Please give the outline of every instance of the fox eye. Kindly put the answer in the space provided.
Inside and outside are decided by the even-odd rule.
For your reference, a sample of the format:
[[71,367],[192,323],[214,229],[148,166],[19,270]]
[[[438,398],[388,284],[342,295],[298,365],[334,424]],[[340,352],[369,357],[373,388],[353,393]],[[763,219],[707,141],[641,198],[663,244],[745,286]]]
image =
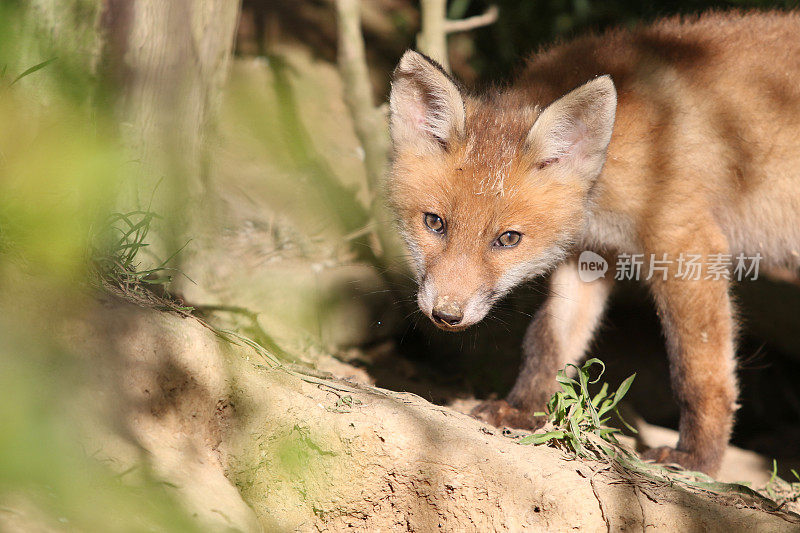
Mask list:
[[513,231],[507,231],[499,236],[496,240],[493,245],[496,247],[513,247],[517,245],[520,241],[522,236],[519,232]]
[[436,233],[443,234],[445,230],[445,226],[444,222],[441,217],[435,214],[431,213],[424,213],[424,222],[427,227],[431,230]]

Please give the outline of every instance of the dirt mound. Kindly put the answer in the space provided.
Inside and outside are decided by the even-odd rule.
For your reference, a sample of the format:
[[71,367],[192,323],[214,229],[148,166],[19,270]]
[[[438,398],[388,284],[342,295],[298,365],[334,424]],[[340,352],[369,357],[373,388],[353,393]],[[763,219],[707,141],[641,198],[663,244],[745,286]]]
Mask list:
[[553,448],[525,446],[453,409],[433,405],[417,396],[273,368],[248,347],[231,345],[195,320],[115,304],[71,329],[68,343],[83,350],[97,377],[85,400],[104,406],[102,422],[87,421],[85,431],[92,447],[123,471],[144,457],[209,530],[338,530],[342,529],[423,531],[550,530],[612,531],[653,529],[696,531],[796,531],[800,526],[792,516],[771,514],[739,496],[722,497],[673,486],[633,482],[606,465],[572,460]]

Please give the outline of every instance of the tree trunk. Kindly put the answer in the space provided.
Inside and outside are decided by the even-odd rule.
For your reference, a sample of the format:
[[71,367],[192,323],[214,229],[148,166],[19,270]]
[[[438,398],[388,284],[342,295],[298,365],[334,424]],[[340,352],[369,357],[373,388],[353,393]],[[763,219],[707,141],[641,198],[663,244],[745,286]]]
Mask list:
[[136,2],[125,0],[105,0],[99,29],[105,37],[99,74],[116,88],[115,107],[123,128],[122,135],[139,165],[135,182],[128,190],[131,209],[147,207],[156,190],[154,210],[166,218],[166,227],[174,229],[176,235],[182,235],[191,220],[191,211],[205,199],[208,185],[209,163],[208,139],[214,134],[222,87],[226,79],[233,47],[240,5],[238,0],[155,0]]
[[[208,142],[214,135],[222,88],[228,73],[240,8],[239,0],[41,0],[28,0],[22,4],[26,12],[25,22],[32,36],[15,55],[20,65],[11,65],[18,71],[57,56],[57,62],[23,82],[46,104],[69,89],[77,100],[97,105],[98,116],[111,109],[117,130],[108,134],[120,135],[129,152],[130,168],[120,169],[121,197],[117,209],[122,212],[149,208],[163,218],[158,237],[160,255],[172,253],[185,242],[187,230],[199,212],[207,219],[207,194],[210,166]],[[102,136],[103,121],[98,120],[98,126]]]

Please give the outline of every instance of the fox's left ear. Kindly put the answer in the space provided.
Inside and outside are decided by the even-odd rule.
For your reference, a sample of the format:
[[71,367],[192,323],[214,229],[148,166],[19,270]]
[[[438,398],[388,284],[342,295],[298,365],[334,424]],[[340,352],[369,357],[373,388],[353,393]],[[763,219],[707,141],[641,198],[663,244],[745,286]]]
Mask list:
[[569,165],[569,173],[585,179],[594,179],[600,172],[605,161],[606,151],[612,135],[617,99],[616,91],[610,76],[606,75],[597,78],[571,91],[545,108],[539,116],[528,134],[528,143],[535,156],[539,169],[558,164]]
[[428,151],[440,149],[455,137],[463,134],[465,125],[465,104],[460,92],[453,80],[436,63],[419,53],[409,50],[402,57],[393,74],[390,99],[390,128],[392,140],[395,148],[410,148],[420,151]]

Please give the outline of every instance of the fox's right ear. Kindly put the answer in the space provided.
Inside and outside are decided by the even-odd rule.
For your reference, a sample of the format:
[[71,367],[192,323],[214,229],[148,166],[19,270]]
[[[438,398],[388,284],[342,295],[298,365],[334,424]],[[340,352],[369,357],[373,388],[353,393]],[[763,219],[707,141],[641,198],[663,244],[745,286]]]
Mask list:
[[463,134],[465,125],[465,104],[460,92],[456,85],[440,66],[423,55],[409,49],[402,57],[394,72],[391,86],[390,105],[390,128],[392,140],[395,148],[409,148],[425,152],[443,147],[456,136]]

